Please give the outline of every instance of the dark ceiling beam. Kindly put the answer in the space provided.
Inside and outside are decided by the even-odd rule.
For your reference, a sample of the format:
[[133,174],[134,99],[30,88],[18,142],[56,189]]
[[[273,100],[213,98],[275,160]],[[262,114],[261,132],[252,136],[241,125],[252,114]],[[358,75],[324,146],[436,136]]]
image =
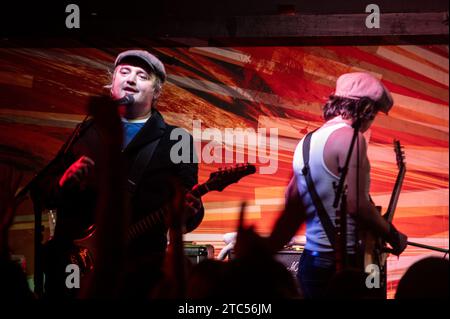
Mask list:
[[448,36],[449,31],[448,24],[448,12],[427,12],[425,13],[381,13],[380,18],[380,28],[367,28],[365,21],[369,14],[344,14],[322,15],[304,15],[300,14],[290,15],[248,16],[201,18],[171,18],[158,21],[156,28],[150,29],[149,33],[161,37],[187,37],[210,38],[233,37],[241,38],[304,37],[312,37],[355,36],[359,37],[388,36]]
[[[282,14],[274,15],[205,17],[167,16],[137,19],[132,15],[125,15],[120,19],[115,19],[101,15],[87,16],[82,22],[82,27],[76,30],[66,29],[61,22],[48,20],[46,24],[37,25],[32,28],[12,29],[0,38],[0,47],[29,46],[52,47],[79,46],[80,40],[85,46],[108,47],[125,47],[132,46],[132,39],[142,38],[153,46],[198,46],[198,42],[214,46],[251,45],[352,45],[403,44],[444,44],[448,42],[449,29],[448,22],[448,11],[441,12],[424,12],[380,13],[380,28],[368,28],[365,22],[370,13],[340,14]],[[187,39],[180,43],[179,38]]]

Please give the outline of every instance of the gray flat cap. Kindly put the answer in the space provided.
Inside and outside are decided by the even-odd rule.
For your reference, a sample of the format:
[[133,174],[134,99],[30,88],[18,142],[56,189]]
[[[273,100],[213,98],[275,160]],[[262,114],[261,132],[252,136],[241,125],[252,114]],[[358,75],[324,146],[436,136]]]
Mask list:
[[144,50],[128,50],[120,53],[117,57],[114,66],[117,67],[124,59],[129,58],[136,58],[141,60],[151,68],[156,75],[160,77],[163,82],[166,80],[166,73],[165,68],[162,62],[155,56],[148,52]]

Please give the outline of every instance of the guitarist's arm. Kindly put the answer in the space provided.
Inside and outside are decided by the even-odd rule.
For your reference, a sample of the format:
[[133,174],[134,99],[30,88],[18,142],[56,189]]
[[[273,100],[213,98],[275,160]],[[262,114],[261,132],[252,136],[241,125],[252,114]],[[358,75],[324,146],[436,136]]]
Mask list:
[[195,197],[195,196],[190,193],[189,192],[186,196],[187,203],[189,207],[188,208],[186,224],[185,231],[186,233],[192,231],[198,227],[203,219],[204,215],[204,208],[200,198]]
[[272,253],[274,253],[283,248],[283,246],[289,242],[306,219],[306,211],[301,200],[298,189],[296,176],[294,175],[291,179],[286,189],[284,209],[276,221],[271,234],[268,239],[268,246]]
[[[200,197],[195,196],[195,194],[189,193],[186,196],[186,200],[188,205],[186,215],[186,224],[184,230],[185,233],[191,232],[199,226],[204,216],[204,208]],[[180,180],[183,185],[186,189],[191,190],[198,182],[198,164],[193,161],[189,163],[184,163],[182,162],[177,165],[177,176]],[[194,154],[196,154],[195,150],[192,136],[190,136],[190,159],[193,159]]]
[[[370,201],[369,192],[369,180],[370,166],[367,154],[367,146],[363,134],[359,133],[359,148],[356,146],[350,160],[349,169],[347,179],[348,190],[347,201],[348,212],[369,230],[386,240],[393,247],[395,255],[399,255],[406,247],[407,236],[397,231],[394,226],[385,220],[378,211],[374,204]],[[350,134],[342,140],[342,147],[338,148],[342,150],[338,155],[340,168],[344,166],[348,148],[352,133],[349,129],[346,134]],[[359,188],[356,182],[358,173],[357,156],[358,148],[359,150]],[[344,142],[348,145],[343,145]]]

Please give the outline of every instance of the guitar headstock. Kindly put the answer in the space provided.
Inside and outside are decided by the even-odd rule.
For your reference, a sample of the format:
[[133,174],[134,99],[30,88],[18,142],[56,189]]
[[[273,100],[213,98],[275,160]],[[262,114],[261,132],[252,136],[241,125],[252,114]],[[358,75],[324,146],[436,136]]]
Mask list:
[[405,164],[404,159],[405,161],[405,155],[403,150],[403,146],[401,145],[399,140],[395,140],[394,138],[394,150],[396,155],[396,159],[397,165],[399,169],[404,168],[405,168]]
[[226,187],[231,184],[238,182],[242,178],[249,175],[256,173],[256,167],[253,165],[248,163],[246,164],[238,164],[234,166],[227,168],[221,168],[217,171],[210,174],[209,180],[205,183],[210,191],[213,190],[222,191]]

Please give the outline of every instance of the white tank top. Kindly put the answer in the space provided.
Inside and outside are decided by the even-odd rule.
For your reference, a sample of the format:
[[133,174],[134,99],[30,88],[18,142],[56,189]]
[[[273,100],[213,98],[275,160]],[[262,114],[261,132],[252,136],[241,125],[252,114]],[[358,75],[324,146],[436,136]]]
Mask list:
[[[333,181],[338,185],[339,177],[335,175],[326,167],[323,154],[324,148],[329,137],[336,130],[346,126],[351,127],[350,125],[340,122],[329,126],[323,127],[316,131],[311,137],[310,156],[309,162],[311,175],[317,192],[334,226],[336,209],[333,206],[335,196],[335,192],[333,186]],[[303,138],[297,146],[294,154],[293,165],[293,169],[297,179],[297,184],[302,201],[306,209],[306,242],[305,249],[322,252],[331,252],[333,250],[318,215],[314,204],[308,191],[306,180],[302,173],[303,163]],[[355,253],[355,222],[353,218],[347,214],[347,253]]]

